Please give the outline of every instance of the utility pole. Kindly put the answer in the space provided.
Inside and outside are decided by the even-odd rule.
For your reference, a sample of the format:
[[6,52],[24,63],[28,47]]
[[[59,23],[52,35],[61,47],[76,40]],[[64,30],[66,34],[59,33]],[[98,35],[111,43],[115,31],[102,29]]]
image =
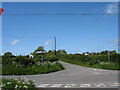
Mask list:
[[55,50],[55,56],[56,54],[56,37],[54,38]]
[[108,65],[110,62],[110,52],[108,50]]

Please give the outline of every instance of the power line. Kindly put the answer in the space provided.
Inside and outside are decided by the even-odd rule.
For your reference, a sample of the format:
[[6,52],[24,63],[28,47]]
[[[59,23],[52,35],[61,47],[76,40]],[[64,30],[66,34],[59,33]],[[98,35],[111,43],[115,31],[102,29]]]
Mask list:
[[54,38],[52,37],[45,37],[33,36],[16,36],[4,35],[0,36],[3,37],[8,37],[15,38],[13,37],[18,38]]
[[5,15],[11,15],[15,16],[24,15],[34,15],[38,16],[36,15],[40,16],[41,14],[41,16],[46,15],[44,16],[51,15],[82,15],[80,16],[89,15],[119,15],[117,14],[91,14],[85,13],[87,14],[74,13],[58,13],[50,14],[44,13],[40,13],[38,14],[2,14]]

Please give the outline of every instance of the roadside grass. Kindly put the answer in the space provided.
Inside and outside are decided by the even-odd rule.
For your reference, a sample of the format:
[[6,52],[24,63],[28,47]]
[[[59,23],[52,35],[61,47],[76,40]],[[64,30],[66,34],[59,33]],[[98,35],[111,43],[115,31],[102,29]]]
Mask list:
[[119,64],[114,62],[110,62],[109,64],[105,62],[99,63],[94,63],[89,61],[85,61],[73,60],[68,59],[64,58],[60,58],[60,60],[65,62],[78,65],[88,67],[101,69],[114,70],[120,70],[120,68]]
[[2,79],[2,82],[0,84],[0,90],[10,90],[8,89],[15,90],[36,90],[35,87],[35,86],[31,80],[25,80],[21,78],[22,79]]
[[36,65],[31,66],[23,67],[18,66],[18,67],[10,65],[3,65],[2,68],[2,75],[27,75],[40,74],[44,74],[57,71],[63,70],[65,68],[58,62],[46,62],[42,63],[39,63]]

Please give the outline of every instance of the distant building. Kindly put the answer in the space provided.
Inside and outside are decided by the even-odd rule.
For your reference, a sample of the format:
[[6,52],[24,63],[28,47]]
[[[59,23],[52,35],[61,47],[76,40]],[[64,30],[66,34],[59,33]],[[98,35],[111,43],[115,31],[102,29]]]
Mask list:
[[91,55],[89,54],[91,53],[88,52],[84,53],[84,55]]
[[31,54],[29,54],[29,58],[33,58],[34,56]]
[[83,54],[85,55],[96,55],[93,53],[86,52],[86,53]]

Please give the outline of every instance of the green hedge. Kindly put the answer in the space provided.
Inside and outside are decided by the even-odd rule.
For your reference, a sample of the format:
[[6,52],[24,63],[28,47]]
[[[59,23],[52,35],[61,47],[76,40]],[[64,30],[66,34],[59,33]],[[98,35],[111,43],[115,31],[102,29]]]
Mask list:
[[18,67],[20,66],[17,67],[9,65],[4,65],[2,68],[2,74],[5,75],[28,75],[39,74],[43,74],[57,71],[62,70],[64,69],[60,63],[56,62],[43,62],[45,63],[38,62],[38,65],[35,65],[31,67],[32,66],[26,67]]
[[120,61],[120,54],[110,54],[110,64],[108,64],[108,55],[85,55],[87,56],[83,55],[78,55],[72,54],[70,55],[65,55],[59,56],[61,55],[58,56],[60,60],[70,63],[83,66],[91,67],[98,68],[107,69],[116,70],[120,70],[120,63],[119,65]]

